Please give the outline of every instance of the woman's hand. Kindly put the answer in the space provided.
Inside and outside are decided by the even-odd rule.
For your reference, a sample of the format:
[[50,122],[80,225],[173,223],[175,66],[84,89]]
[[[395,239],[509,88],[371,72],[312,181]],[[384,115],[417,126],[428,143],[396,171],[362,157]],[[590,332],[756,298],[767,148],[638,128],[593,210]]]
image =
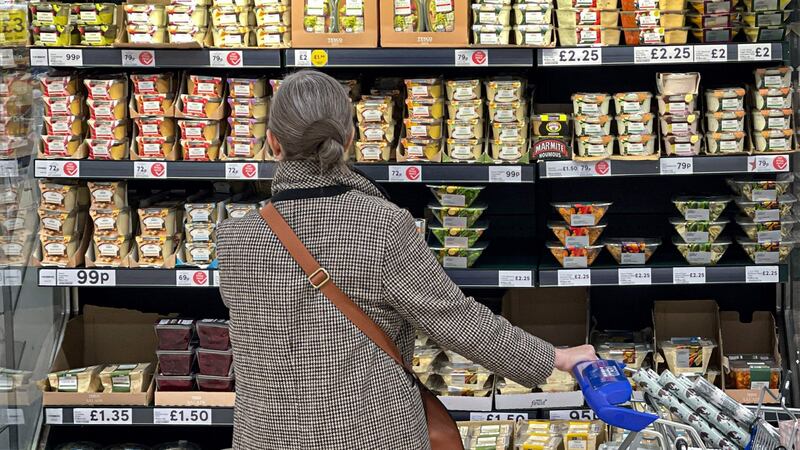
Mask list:
[[582,345],[580,346],[555,350],[555,367],[559,370],[570,373],[576,364],[583,361],[593,361],[598,359],[593,346],[591,345]]

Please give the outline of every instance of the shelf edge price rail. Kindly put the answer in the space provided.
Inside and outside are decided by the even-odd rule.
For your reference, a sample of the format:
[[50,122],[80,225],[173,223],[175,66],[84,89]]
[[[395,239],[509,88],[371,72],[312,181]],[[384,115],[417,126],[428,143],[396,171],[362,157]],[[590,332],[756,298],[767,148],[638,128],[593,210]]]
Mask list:
[[540,64],[543,66],[580,66],[584,65],[588,66],[603,65],[603,48],[557,48],[555,49],[543,49],[539,54],[541,57]]

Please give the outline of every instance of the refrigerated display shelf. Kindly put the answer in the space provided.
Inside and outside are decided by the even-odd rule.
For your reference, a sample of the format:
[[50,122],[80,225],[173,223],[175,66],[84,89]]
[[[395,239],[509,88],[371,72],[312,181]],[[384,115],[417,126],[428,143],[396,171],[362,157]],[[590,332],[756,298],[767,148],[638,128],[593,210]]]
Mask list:
[[109,48],[31,48],[31,67],[88,67],[141,68],[283,68],[281,50],[275,49],[228,50],[216,49],[131,49]]
[[[40,268],[38,272],[38,286],[61,287],[77,286],[84,287],[191,287],[198,288],[219,286],[218,271],[186,268],[170,269],[96,269],[92,268],[60,269]],[[494,268],[446,269],[447,273],[455,283],[462,287],[490,288],[495,287],[531,287],[535,285],[535,269],[530,267],[524,268],[516,268],[509,270],[501,270]]]
[[[591,177],[596,178],[620,176],[655,176],[754,173],[781,173],[790,171],[791,156],[787,154],[772,155],[754,155],[681,157],[647,161],[604,160],[587,162],[566,160],[562,161],[546,161],[538,163],[538,178],[547,179]],[[274,176],[276,162],[218,162],[150,161],[52,160],[35,160],[34,174],[36,178],[112,179],[120,179],[269,180]],[[399,163],[373,164],[365,163],[355,165],[375,180],[381,182],[453,182],[476,183],[531,183],[535,181],[536,164],[514,165],[451,164],[441,163],[411,164]]]
[[[88,160],[36,160],[34,173],[37,178],[65,178],[114,180],[119,179],[152,179],[269,180],[273,178],[275,170],[275,162],[199,162],[177,161],[110,161]],[[451,182],[484,183],[533,183],[535,178],[535,165],[500,165],[438,164],[429,164],[355,164],[358,168],[377,181],[384,182]]]
[[51,426],[70,425],[93,426],[133,425],[200,426],[233,426],[233,408],[227,407],[145,407],[115,406],[60,406],[58,407],[44,407],[45,424]]
[[710,156],[680,157],[664,157],[657,160],[634,161],[630,160],[570,161],[544,161],[539,163],[538,177],[544,179],[573,178],[591,177],[596,178],[619,176],[658,176],[748,173],[776,173],[789,172],[791,165],[791,154],[766,155],[752,155]]
[[675,266],[654,266],[604,267],[576,269],[556,267],[555,265],[541,266],[538,271],[538,286],[545,287],[594,286],[627,286],[660,285],[717,284],[756,283],[782,283],[788,281],[788,266],[784,264],[772,265],[738,264],[730,264],[711,266],[691,266],[677,263]]
[[118,67],[141,68],[228,68],[341,67],[568,67],[576,66],[676,64],[782,61],[789,47],[781,42],[768,43],[736,43],[656,46],[620,46],[535,49],[507,47],[470,48],[383,48],[345,49],[341,48],[321,49],[216,49],[212,48],[192,49],[138,49],[70,47],[58,48],[31,47],[31,66],[36,67]]

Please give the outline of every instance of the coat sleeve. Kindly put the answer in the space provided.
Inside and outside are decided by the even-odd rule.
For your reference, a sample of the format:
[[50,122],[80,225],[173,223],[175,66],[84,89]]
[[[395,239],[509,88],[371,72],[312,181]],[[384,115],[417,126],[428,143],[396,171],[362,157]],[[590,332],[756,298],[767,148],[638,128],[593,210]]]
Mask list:
[[406,210],[398,210],[388,233],[382,269],[385,293],[390,305],[414,326],[442,346],[456,352],[498,374],[529,387],[541,384],[553,372],[555,351],[552,345],[512,325],[504,318],[495,314],[471,297],[466,297],[447,275],[417,231],[413,218]]

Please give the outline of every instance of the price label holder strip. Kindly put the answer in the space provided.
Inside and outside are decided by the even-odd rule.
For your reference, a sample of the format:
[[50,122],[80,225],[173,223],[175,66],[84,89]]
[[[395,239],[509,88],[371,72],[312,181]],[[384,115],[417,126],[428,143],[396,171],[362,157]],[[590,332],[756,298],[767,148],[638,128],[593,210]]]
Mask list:
[[700,284],[743,283],[779,283],[786,279],[786,266],[774,265],[717,266],[691,266],[669,267],[635,266],[631,265],[614,268],[576,269],[550,269],[540,270],[538,276],[539,286],[546,287],[640,285]]

